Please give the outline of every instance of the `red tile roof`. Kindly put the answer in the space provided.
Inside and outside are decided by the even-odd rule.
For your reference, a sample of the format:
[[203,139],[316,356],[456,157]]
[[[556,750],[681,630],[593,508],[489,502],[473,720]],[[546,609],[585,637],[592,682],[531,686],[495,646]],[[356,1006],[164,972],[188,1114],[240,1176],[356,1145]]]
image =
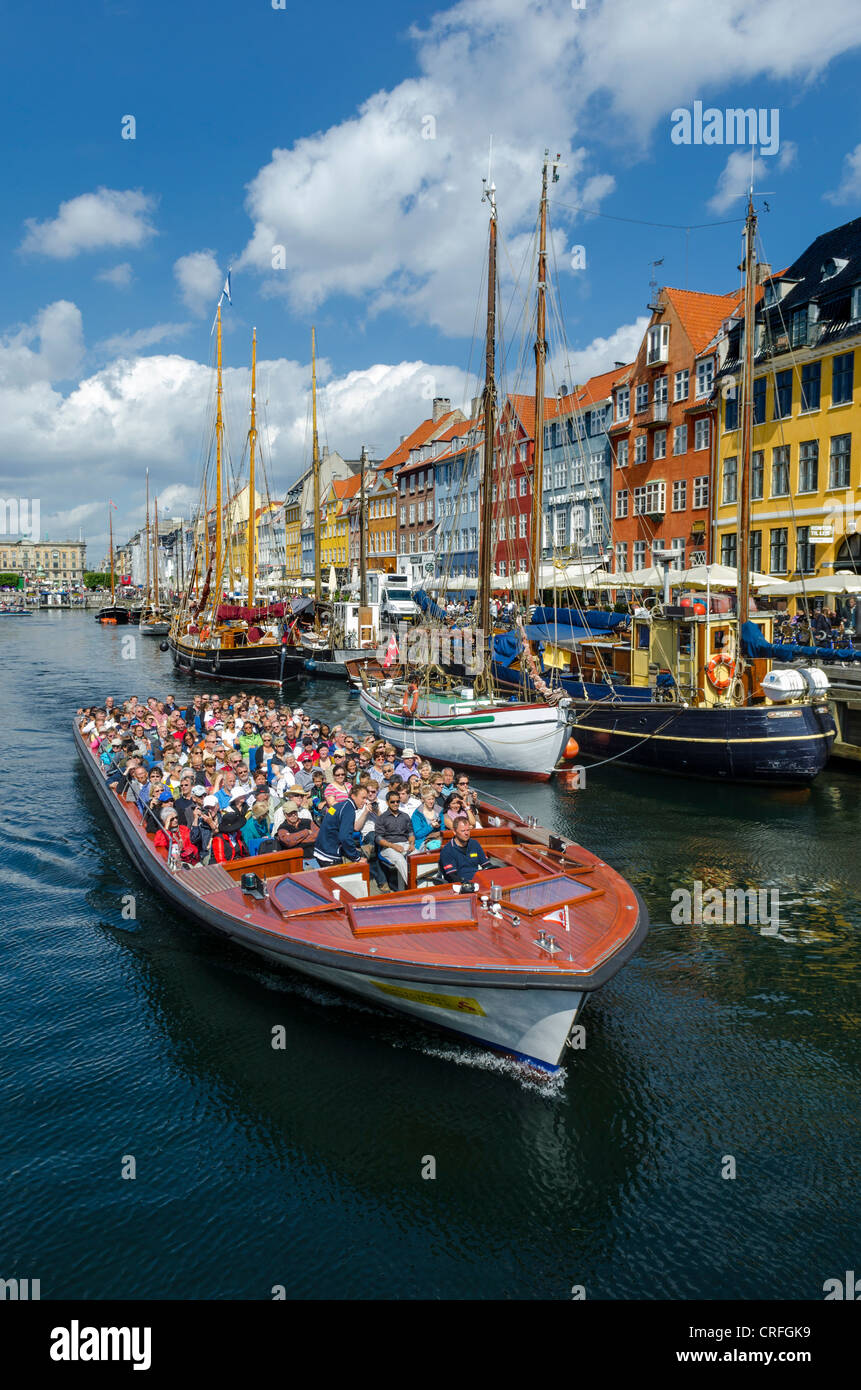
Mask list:
[[435,421],[431,418],[426,419],[411,432],[395,450],[378,465],[378,470],[387,471],[408,461],[410,450],[428,442],[431,437],[437,437],[441,427],[445,428],[444,423],[455,415],[456,411],[450,411],[441,416],[439,420]]
[[699,354],[712,339],[723,321],[734,312],[743,294],[737,289],[723,295],[718,295],[665,287],[662,292],[673,306],[685,329],[695,354]]

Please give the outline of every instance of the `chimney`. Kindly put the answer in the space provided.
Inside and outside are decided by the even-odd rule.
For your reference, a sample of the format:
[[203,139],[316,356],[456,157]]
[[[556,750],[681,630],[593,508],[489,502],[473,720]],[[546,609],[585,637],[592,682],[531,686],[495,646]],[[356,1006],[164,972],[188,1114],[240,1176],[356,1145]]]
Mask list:
[[757,263],[756,270],[756,283],[761,284],[771,277],[772,271],[772,267],[770,263],[763,261]]
[[471,405],[471,418],[473,419],[477,418],[481,411],[482,405],[483,393],[472,398]]
[[433,400],[432,418],[434,423],[438,422],[444,415],[450,412],[451,408],[451,402],[449,398],[436,397]]

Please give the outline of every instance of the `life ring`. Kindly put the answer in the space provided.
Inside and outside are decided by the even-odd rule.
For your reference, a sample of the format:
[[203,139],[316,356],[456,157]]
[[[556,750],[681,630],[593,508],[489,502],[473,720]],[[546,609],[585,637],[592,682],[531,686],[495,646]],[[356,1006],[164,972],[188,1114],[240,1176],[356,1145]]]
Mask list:
[[200,636],[200,641],[204,641],[208,639],[210,635],[210,631],[209,627],[205,627],[200,630],[199,638]]
[[735,660],[721,654],[716,654],[711,659],[706,668],[707,678],[714,689],[721,693],[727,690],[735,674]]
[[414,715],[417,709],[419,694],[418,687],[414,684],[410,684],[403,694],[402,708],[404,715]]

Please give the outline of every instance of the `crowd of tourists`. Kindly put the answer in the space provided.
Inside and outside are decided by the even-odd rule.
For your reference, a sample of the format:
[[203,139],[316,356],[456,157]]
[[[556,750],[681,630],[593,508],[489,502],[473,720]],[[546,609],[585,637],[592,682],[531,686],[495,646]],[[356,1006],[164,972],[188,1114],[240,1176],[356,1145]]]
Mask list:
[[482,828],[477,793],[466,774],[447,767],[435,769],[409,746],[400,749],[367,733],[362,738],[274,700],[240,694],[231,699],[195,694],[189,703],[174,698],[116,701],[109,696],[102,707],[79,710],[81,732],[103,767],[106,780],[124,800],[135,804],[156,848],[173,868],[200,863],[220,863],[301,847],[304,860],[320,867],[365,859],[381,893],[407,887],[410,855],[439,851],[439,871],[446,880],[467,885],[489,860],[471,831]]

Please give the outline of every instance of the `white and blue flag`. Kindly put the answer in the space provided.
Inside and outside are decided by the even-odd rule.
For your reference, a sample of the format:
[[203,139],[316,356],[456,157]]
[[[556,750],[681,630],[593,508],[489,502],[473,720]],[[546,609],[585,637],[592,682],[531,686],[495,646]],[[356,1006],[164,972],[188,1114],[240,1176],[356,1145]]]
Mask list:
[[226,295],[229,304],[232,306],[231,285],[231,270],[229,269],[227,273],[221,295],[221,300]]

